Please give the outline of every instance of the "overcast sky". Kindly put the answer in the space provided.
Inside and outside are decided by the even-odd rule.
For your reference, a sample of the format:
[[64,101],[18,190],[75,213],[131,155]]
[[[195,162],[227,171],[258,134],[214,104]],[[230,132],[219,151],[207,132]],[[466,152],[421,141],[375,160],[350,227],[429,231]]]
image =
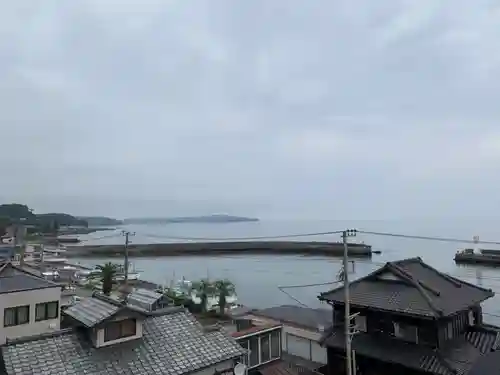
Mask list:
[[38,211],[62,211],[81,215],[138,216],[164,216],[218,212],[265,217],[323,218],[498,217],[500,202],[500,48],[500,5],[495,1],[295,0],[194,0],[95,0],[47,1],[24,0],[4,2],[0,8],[0,110],[2,179],[0,193],[1,201],[27,203]]

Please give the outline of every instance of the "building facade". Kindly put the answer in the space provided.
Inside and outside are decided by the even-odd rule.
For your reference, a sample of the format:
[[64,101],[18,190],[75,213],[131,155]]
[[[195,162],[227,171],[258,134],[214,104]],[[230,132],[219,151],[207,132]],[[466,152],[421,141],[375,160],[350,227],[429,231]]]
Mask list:
[[[466,375],[482,357],[497,349],[500,342],[500,334],[497,328],[483,324],[481,303],[495,294],[491,290],[482,288],[442,273],[426,264],[419,258],[412,258],[394,262],[390,262],[375,272],[350,284],[350,302],[352,318],[352,333],[351,342],[355,367],[358,375],[390,375],[405,374]],[[344,292],[342,287],[321,294],[319,298],[332,306],[333,325],[322,338],[322,343],[328,350],[328,372],[333,375],[345,369]]]
[[0,331],[0,346],[11,340],[58,331],[60,327],[61,286],[31,274],[9,263],[6,263],[0,267],[0,321],[2,325]]

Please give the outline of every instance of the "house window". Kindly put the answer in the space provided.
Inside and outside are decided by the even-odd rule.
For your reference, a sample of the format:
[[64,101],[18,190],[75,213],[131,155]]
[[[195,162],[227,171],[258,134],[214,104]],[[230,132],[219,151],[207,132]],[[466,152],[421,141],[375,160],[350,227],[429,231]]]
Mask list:
[[29,316],[30,312],[29,305],[23,305],[25,306],[20,306],[8,308],[4,309],[4,327],[8,327],[20,325],[29,323]]
[[356,328],[357,330],[363,332],[367,332],[367,325],[366,318],[365,316],[357,315],[355,318],[355,322]]
[[260,337],[260,349],[261,355],[260,362],[263,363],[269,361],[271,357],[270,352],[270,334],[266,334]]
[[250,337],[249,342],[250,356],[249,367],[253,367],[259,365],[259,338],[256,336],[252,336],[254,337]]
[[451,340],[453,337],[453,326],[452,322],[449,322],[447,326],[447,339]]
[[271,357],[272,359],[276,359],[281,357],[281,330],[271,331]]
[[52,301],[54,302],[42,303],[36,304],[35,313],[35,321],[41,321],[58,318],[59,314],[59,302],[57,301]]
[[417,327],[415,326],[408,325],[399,323],[394,323],[395,332],[395,336],[399,338],[409,342],[418,343],[417,331]]
[[474,326],[475,324],[474,312],[472,310],[468,312],[468,322],[469,326]]
[[136,319],[126,319],[121,321],[111,322],[106,325],[104,329],[104,340],[105,342],[117,340],[123,338],[130,337],[136,335]]
[[[248,351],[249,349],[249,344],[248,340],[240,340],[242,341],[238,341],[240,345],[241,346],[246,350]],[[242,363],[248,366],[249,362],[249,353],[248,353],[242,356]]]

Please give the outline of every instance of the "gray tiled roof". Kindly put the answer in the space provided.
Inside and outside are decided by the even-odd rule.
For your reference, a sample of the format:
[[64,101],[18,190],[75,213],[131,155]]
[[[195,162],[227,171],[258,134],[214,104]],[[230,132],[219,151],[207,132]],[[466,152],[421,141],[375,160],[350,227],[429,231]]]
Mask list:
[[92,327],[117,313],[122,307],[118,303],[114,304],[107,302],[95,297],[88,297],[65,310],[64,313],[88,327]]
[[41,289],[58,287],[58,284],[49,281],[25,271],[24,270],[9,263],[7,263],[0,266],[0,293],[5,293]]
[[257,310],[250,312],[255,315],[266,317],[286,323],[296,324],[308,328],[317,329],[319,324],[325,327],[332,325],[332,309],[308,308],[291,305],[283,305],[280,306]]
[[140,288],[142,289],[136,289],[126,297],[129,304],[133,305],[149,310],[151,306],[163,298],[163,294],[157,293],[154,291]]
[[123,374],[146,375],[158,374],[175,375],[187,374],[218,363],[241,356],[245,351],[237,342],[222,331],[205,332],[202,327],[191,314],[183,309],[173,308],[169,313],[148,317],[143,324],[143,338],[95,349],[82,331],[66,332],[32,341],[13,343],[2,348],[7,375],[50,374],[73,375],[114,375]]
[[[436,317],[447,316],[468,308],[494,296],[491,290],[482,288],[442,273],[425,263],[419,258],[412,258],[394,262],[390,262],[370,275],[350,283],[350,301],[352,305],[421,316]],[[319,299],[340,303],[344,303],[344,296],[343,287],[319,295]]]
[[[360,355],[380,360],[389,363],[396,363],[412,369],[422,370],[429,373],[443,375],[469,374],[469,370],[486,354],[497,348],[498,338],[498,331],[480,326],[469,330],[466,334],[451,341],[446,347],[436,350],[430,347],[405,342],[394,338],[373,336],[365,333],[359,333],[353,336],[351,344],[353,349]],[[345,338],[342,327],[338,327],[327,333],[323,343],[326,346],[345,350]]]

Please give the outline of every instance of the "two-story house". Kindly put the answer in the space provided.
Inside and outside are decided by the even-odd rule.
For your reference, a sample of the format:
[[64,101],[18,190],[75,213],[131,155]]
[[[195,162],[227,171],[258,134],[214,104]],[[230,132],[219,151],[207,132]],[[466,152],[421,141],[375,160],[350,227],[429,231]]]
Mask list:
[[[483,325],[481,303],[495,294],[491,291],[468,283],[440,272],[417,258],[412,258],[388,263],[381,268],[367,276],[350,283],[350,305],[356,332],[351,341],[354,363],[358,370],[357,375],[411,375],[415,374],[466,375],[483,356],[496,349],[500,342],[499,332],[495,327]],[[319,299],[333,305],[333,326],[323,337],[323,345],[328,348],[328,370],[331,375],[344,370],[345,362],[344,307],[344,291],[341,287],[321,294]]]
[[0,345],[17,338],[58,331],[60,327],[61,286],[57,284],[39,277],[9,263],[4,263],[0,268]]
[[91,296],[68,308],[63,313],[73,322],[73,327],[55,333],[21,339],[10,343],[2,348],[4,370],[7,375],[21,374],[85,374],[89,375],[122,374],[212,375],[216,373],[230,373],[247,353],[230,335],[219,329],[206,329],[183,307],[174,307],[161,310],[150,311],[95,293]]

